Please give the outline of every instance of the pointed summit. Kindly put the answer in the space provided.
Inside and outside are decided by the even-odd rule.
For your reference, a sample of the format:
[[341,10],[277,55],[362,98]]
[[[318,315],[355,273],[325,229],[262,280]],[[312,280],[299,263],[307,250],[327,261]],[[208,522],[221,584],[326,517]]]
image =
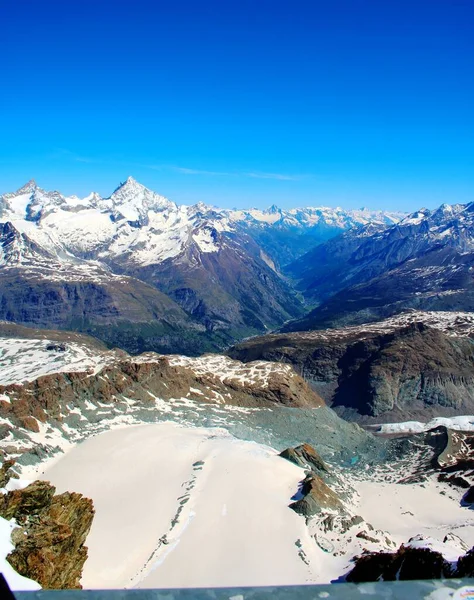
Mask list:
[[27,193],[31,193],[37,190],[39,188],[38,187],[35,180],[31,179],[23,186],[17,190],[16,194],[19,195],[25,194]]
[[110,197],[114,196],[117,192],[138,189],[147,189],[130,175],[125,181],[120,183],[116,188]]
[[274,214],[282,212],[281,211],[281,209],[275,204],[273,204],[266,212],[270,214]]
[[176,209],[176,205],[164,197],[157,194],[137,181],[130,175],[125,182],[121,183],[109,198],[116,212],[120,214],[130,222],[138,222],[141,224],[148,222],[147,211],[161,211],[169,208]]

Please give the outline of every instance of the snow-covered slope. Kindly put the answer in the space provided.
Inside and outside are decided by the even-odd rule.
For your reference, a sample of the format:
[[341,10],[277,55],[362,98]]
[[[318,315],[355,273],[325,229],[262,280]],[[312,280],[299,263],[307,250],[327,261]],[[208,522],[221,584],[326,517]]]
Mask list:
[[[300,408],[301,390],[317,397],[288,366],[260,361],[245,365],[213,354],[195,359],[148,354],[134,358],[88,346],[86,339],[68,340],[61,348],[55,336],[55,347],[48,349],[35,331],[26,339],[4,340],[0,362],[0,379],[18,383],[2,389],[0,400],[2,438],[0,446],[7,456],[19,459],[15,468],[25,478],[42,477],[63,490],[80,492],[93,499],[96,515],[86,545],[90,547],[82,584],[90,588],[276,585],[334,581],[351,569],[353,557],[365,549],[391,551],[411,537],[413,545],[436,547],[448,556],[474,543],[474,520],[460,503],[464,491],[452,490],[446,481],[437,481],[432,443],[419,438],[415,445],[390,447],[391,440],[376,438],[337,418],[327,407]],[[294,505],[309,495],[304,483],[310,465],[282,459],[277,453],[296,440],[317,444],[324,461],[319,477],[312,473],[316,487],[310,499],[314,508],[306,514],[298,512]],[[277,388],[279,396],[264,405],[252,404],[252,394],[268,393]],[[284,406],[282,396],[299,381],[293,406]],[[464,456],[463,449],[449,449],[453,460]],[[438,435],[438,452],[444,451]],[[120,544],[125,534],[129,544]]]
[[[3,249],[0,255],[0,276],[21,277],[33,271],[42,281],[89,280],[128,276],[146,283],[167,295],[170,306],[177,302],[187,314],[182,315],[189,320],[190,336],[194,338],[186,351],[196,353],[222,346],[237,338],[274,327],[291,318],[302,314],[302,307],[289,287],[262,258],[259,246],[244,232],[238,232],[235,225],[227,215],[201,204],[192,207],[178,206],[130,178],[105,199],[93,193],[83,199],[63,196],[57,192],[45,192],[32,181],[18,191],[0,197],[0,219],[3,223]],[[57,327],[60,322],[51,322],[44,308],[54,294],[60,302],[72,294],[43,288],[34,290],[41,318],[32,319],[30,312],[3,311],[0,318]],[[139,338],[145,340],[140,349],[164,349],[163,345],[156,345],[157,331],[141,331],[133,334],[132,346],[123,339],[106,341],[123,344],[133,352]],[[2,303],[20,306],[25,300],[16,296]],[[168,344],[169,350],[184,351],[184,346]],[[155,318],[169,321],[166,314],[158,312]],[[205,332],[196,340],[195,330]],[[133,279],[127,279],[127,286],[134,287]],[[82,327],[81,321],[68,327]],[[134,302],[141,297],[137,290]],[[29,289],[23,285],[15,291]]]
[[[302,584],[317,581],[317,573],[322,570],[323,553],[310,537],[303,518],[297,516],[288,506],[304,474],[302,469],[277,456],[277,452],[254,443],[238,441],[219,429],[186,429],[163,423],[113,431],[90,439],[75,448],[44,473],[43,477],[57,486],[60,491],[74,488],[94,500],[96,515],[87,543],[90,554],[84,569],[83,584],[85,588],[151,588]],[[95,464],[99,477],[91,476],[91,462]],[[124,534],[128,543],[123,545]]]
[[325,226],[334,235],[340,231],[372,222],[388,225],[398,221],[404,214],[394,212],[372,211],[365,209],[349,211],[328,207],[293,209],[285,211],[274,206],[267,210],[231,210],[217,209],[202,203],[192,206],[179,206],[129,177],[109,198],[102,198],[95,192],[84,198],[62,196],[59,192],[45,192],[32,180],[16,192],[0,195],[0,220],[13,222],[17,228],[45,247],[67,250],[76,256],[86,257],[92,254],[98,258],[111,260],[126,257],[135,264],[143,266],[158,263],[178,255],[191,244],[195,244],[201,252],[215,252],[219,249],[215,232],[239,232],[243,226],[247,233],[255,229],[287,229],[296,228],[302,231]]

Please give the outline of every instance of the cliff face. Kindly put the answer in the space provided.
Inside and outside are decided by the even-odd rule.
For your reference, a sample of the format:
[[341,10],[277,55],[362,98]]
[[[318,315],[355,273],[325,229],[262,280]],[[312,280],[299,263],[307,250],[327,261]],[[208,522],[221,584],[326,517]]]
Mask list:
[[19,526],[12,533],[12,539],[15,549],[7,556],[7,560],[18,573],[37,582],[45,589],[74,589],[81,588],[80,580],[84,563],[87,557],[87,549],[84,544],[92,523],[94,512],[92,500],[85,498],[80,494],[68,492],[55,496],[55,487],[44,481],[36,481],[23,489],[11,491],[0,497],[0,516],[6,519],[15,519]]
[[468,337],[454,337],[441,330],[416,322],[386,331],[374,331],[363,327],[357,328],[271,335],[253,339],[232,348],[229,353],[233,358],[245,361],[258,359],[273,360],[291,364],[322,396],[341,416],[361,421],[400,420],[458,414],[470,414],[474,409],[474,342]]

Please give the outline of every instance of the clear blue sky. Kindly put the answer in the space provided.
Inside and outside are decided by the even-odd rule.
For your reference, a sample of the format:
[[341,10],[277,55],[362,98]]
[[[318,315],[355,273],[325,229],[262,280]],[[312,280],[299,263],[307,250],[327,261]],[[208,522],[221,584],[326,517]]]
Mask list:
[[0,192],[15,189],[33,176],[42,187],[83,195],[93,189],[106,196],[129,175],[180,203],[203,201],[223,206],[267,206],[275,202],[283,207],[321,204],[406,209],[474,200],[474,2],[470,0],[255,0],[251,1],[107,0],[9,0],[0,4]]

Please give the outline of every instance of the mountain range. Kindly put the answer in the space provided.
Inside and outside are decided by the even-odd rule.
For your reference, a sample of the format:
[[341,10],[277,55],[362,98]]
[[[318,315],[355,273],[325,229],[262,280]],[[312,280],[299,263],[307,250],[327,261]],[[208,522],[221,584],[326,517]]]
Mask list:
[[382,228],[395,222],[403,215],[380,211],[309,208],[284,211],[274,206],[267,210],[224,210],[205,205],[179,206],[143,186],[130,177],[105,199],[95,192],[83,199],[45,191],[32,180],[17,191],[0,196],[0,281],[0,318],[34,326],[80,330],[134,353],[147,350],[176,351],[194,354],[221,348],[238,339],[271,330],[304,315],[305,307],[281,271],[282,267],[315,245],[343,231],[374,224]]
[[444,205],[433,211],[423,209],[407,216],[394,225],[387,227],[371,224],[351,230],[316,247],[287,267],[286,274],[298,282],[297,287],[308,301],[317,307],[301,320],[288,324],[285,330],[304,330],[360,324],[391,316],[407,309],[452,311],[470,311],[474,309],[473,282],[472,272],[474,264],[474,202],[468,204]]

